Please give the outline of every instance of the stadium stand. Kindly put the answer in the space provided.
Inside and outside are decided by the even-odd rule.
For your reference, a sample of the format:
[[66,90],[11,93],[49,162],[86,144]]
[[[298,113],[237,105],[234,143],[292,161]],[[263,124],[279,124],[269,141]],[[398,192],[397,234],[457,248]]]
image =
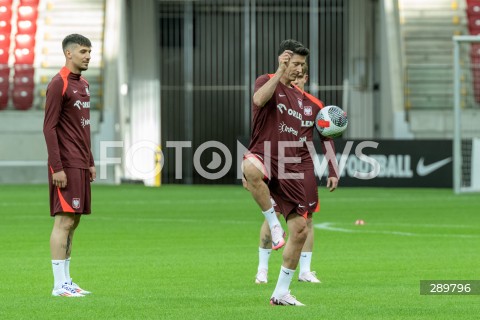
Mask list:
[[405,106],[406,110],[415,109],[434,109],[451,108],[453,104],[453,89],[452,85],[453,71],[453,54],[452,35],[467,34],[465,11],[461,9],[465,4],[458,1],[446,0],[427,0],[423,1],[409,0],[400,0],[400,17],[404,46],[404,55],[405,77],[404,81],[405,95]]
[[[103,66],[103,38],[105,7],[104,1],[92,0],[78,1],[50,0],[44,2],[39,13],[39,29],[37,37],[38,44],[37,49],[38,54],[37,67],[35,81],[39,84],[35,94],[36,100],[35,104],[42,108],[44,107],[46,86],[50,80],[64,64],[65,60],[62,51],[59,50],[61,42],[67,34],[76,33],[81,33],[90,39],[92,43],[92,58],[85,76],[90,85],[91,99],[91,103],[92,109],[102,109],[103,92],[102,88],[103,82],[102,70]],[[72,13],[75,13],[75,19],[72,19]],[[61,34],[57,30],[62,30]]]
[[[91,109],[102,109],[102,69],[103,65],[102,56],[105,2],[96,0],[75,1],[71,0],[0,0],[0,110],[14,110],[43,109],[45,102],[46,87],[51,78],[55,75],[64,64],[64,58],[61,48],[61,41],[69,33],[81,33],[90,38],[93,46],[92,59],[86,77],[90,84],[92,94]],[[76,19],[71,19],[73,13]]]
[[[471,69],[473,81],[473,90],[474,98],[476,103],[480,103],[480,44],[472,44],[470,54]],[[471,35],[480,35],[480,0],[467,0],[467,6],[466,10],[468,22],[468,30]]]
[[0,0],[0,110],[6,109],[8,105],[10,84],[9,83],[10,69],[8,65],[10,45],[11,22],[12,12],[11,8],[12,0]]

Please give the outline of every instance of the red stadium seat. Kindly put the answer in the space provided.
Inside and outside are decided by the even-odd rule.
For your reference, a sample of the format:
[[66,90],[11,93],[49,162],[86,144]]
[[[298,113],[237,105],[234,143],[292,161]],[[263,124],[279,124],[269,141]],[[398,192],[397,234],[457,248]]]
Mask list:
[[34,62],[35,57],[33,48],[29,49],[30,48],[18,48],[16,49],[15,50],[15,64],[33,64]]
[[35,21],[25,20],[19,20],[17,23],[17,30],[18,34],[22,34],[35,35],[37,29],[37,25]]
[[25,5],[38,6],[39,2],[39,0],[20,0],[20,5]]
[[473,16],[480,16],[480,4],[478,5],[473,5],[468,7],[467,10],[467,15],[469,18]]
[[35,37],[34,35],[24,34],[17,34],[15,38],[15,44],[16,48],[23,48],[34,49],[35,45]]
[[34,35],[29,35],[24,34],[16,36],[16,46],[14,54],[15,54],[15,64],[33,64],[35,55],[34,49],[35,45],[35,39]]
[[0,33],[5,34],[10,34],[11,32],[12,27],[10,21],[11,20],[0,20]]
[[29,5],[22,5],[18,7],[18,19],[21,20],[29,20],[35,22],[36,22],[38,15],[38,10],[36,7]]
[[11,5],[4,5],[0,4],[0,20],[11,21],[12,15]]
[[0,48],[0,64],[7,64],[9,59],[9,53],[8,49],[4,48]]
[[0,33],[0,48],[4,49],[9,50],[10,46],[10,34],[6,34]]
[[13,0],[0,0],[0,6],[4,5],[7,6],[11,7]]
[[15,75],[22,76],[28,76],[33,77],[35,69],[34,69],[33,65],[22,64],[18,64],[14,66],[15,74]]
[[473,79],[473,84],[475,101],[480,104],[480,44],[473,43],[471,46],[470,52],[471,68]]
[[15,73],[13,83],[14,81],[14,86],[16,87],[33,88],[34,86],[35,85],[33,76],[22,75],[18,75],[16,74]]
[[0,110],[5,110],[8,105],[9,96],[9,92],[8,87],[6,88],[0,87]]
[[15,109],[20,110],[27,110],[31,108],[33,104],[33,100],[34,98],[33,93],[34,89],[30,88],[20,87],[14,87],[13,92],[12,98]]
[[9,85],[9,81],[10,69],[8,65],[4,64],[2,65],[0,65],[0,88],[7,88],[8,90]]
[[469,30],[480,29],[480,16],[471,16],[473,17],[469,17],[468,22],[468,26]]

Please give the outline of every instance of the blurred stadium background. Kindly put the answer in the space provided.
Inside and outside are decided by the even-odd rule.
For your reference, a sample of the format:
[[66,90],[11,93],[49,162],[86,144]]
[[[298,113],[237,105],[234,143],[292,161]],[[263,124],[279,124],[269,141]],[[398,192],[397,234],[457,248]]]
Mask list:
[[[478,319],[478,296],[420,296],[418,280],[441,279],[478,280],[480,205],[478,194],[454,195],[452,191],[480,190],[480,43],[452,40],[480,34],[480,0],[104,0],[0,0],[0,229],[1,319],[49,319],[63,317],[90,319],[302,319]],[[299,310],[272,308],[268,304],[281,260],[281,252],[273,253],[269,283],[260,287],[253,283],[257,264],[258,230],[263,218],[250,195],[239,186],[237,161],[250,136],[250,108],[253,84],[258,75],[276,71],[278,43],[285,38],[296,38],[311,49],[308,90],[328,104],[338,105],[348,112],[350,124],[342,139],[336,139],[337,155],[346,154],[339,190],[330,194],[325,187],[318,188],[323,210],[315,217],[315,252],[311,263],[323,282],[318,286],[293,281],[292,292],[310,307]],[[95,293],[82,301],[60,301],[50,297],[51,283],[48,238],[53,222],[48,217],[46,148],[42,130],[46,87],[51,77],[65,64],[60,42],[69,33],[80,33],[92,39],[93,49],[89,70],[83,73],[90,83],[92,146],[99,177],[93,187],[93,215],[84,219],[76,237],[73,270],[77,282]],[[206,179],[192,163],[197,150],[208,140],[225,144],[234,159],[231,168],[218,179]],[[212,174],[229,161],[218,145],[198,155],[203,171]],[[379,176],[368,181],[354,178],[355,171],[371,171],[371,167],[354,153],[367,140],[379,144],[362,150],[381,165]],[[181,163],[176,165],[175,143],[183,146]],[[153,171],[164,160],[160,175],[142,176]],[[356,219],[365,220],[365,225],[355,226]],[[461,112],[456,122],[454,106]]]
[[[382,171],[378,179],[359,181],[351,173],[365,166],[354,155],[353,147],[345,167],[342,186],[366,186],[453,187],[454,77],[453,35],[476,35],[480,29],[480,1],[470,0],[214,0],[183,1],[149,0],[0,0],[0,183],[44,183],[46,179],[46,151],[42,130],[46,85],[64,63],[60,42],[69,33],[81,33],[92,39],[93,55],[89,70],[83,74],[91,83],[93,150],[104,183],[144,180],[147,185],[159,185],[160,177],[144,178],[138,171],[150,172],[156,164],[155,150],[141,150],[131,159],[136,170],[129,170],[128,150],[145,140],[163,151],[161,183],[202,184],[234,184],[239,182],[237,172],[237,140],[247,145],[250,132],[250,105],[254,80],[258,75],[275,71],[277,46],[283,38],[296,38],[311,49],[309,91],[328,104],[338,105],[348,112],[350,121],[348,130],[338,142],[337,151],[341,154],[347,141],[373,140],[379,143],[378,148],[363,151],[380,161]],[[480,161],[478,142],[480,135],[480,76],[477,69],[480,55],[477,44],[463,43],[459,59],[459,97],[462,117],[461,126],[462,148],[459,152],[460,186],[480,190],[480,179],[473,163]],[[227,146],[234,159],[231,169],[218,180],[205,179],[191,163],[196,149],[205,142],[218,141]],[[183,148],[182,177],[176,176],[175,150],[167,141],[191,141],[191,147]],[[206,172],[215,152],[204,152],[199,158]],[[101,142],[117,141],[116,147],[101,148]],[[116,163],[101,160],[102,156],[122,158]],[[226,157],[217,150],[222,164]],[[440,166],[428,172],[435,164]]]

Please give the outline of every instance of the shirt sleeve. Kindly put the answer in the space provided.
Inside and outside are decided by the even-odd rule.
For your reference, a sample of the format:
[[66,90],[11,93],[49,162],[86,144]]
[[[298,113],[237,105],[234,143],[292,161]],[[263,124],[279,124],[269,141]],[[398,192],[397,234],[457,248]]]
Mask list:
[[[270,80],[270,77],[267,75],[262,75],[256,79],[254,89],[254,93],[255,93],[262,87]],[[254,105],[257,107],[253,102],[253,99],[252,101],[253,105]],[[273,97],[268,101],[272,101],[270,100],[275,96],[271,96]]]
[[46,94],[46,102],[44,123],[43,130],[46,142],[48,154],[48,162],[53,172],[58,172],[63,170],[63,166],[61,160],[59,147],[57,133],[57,125],[58,125],[62,108],[63,93],[63,82],[53,80],[48,86]]
[[266,75],[262,75],[256,79],[254,88],[254,92],[257,92],[263,85],[271,79]]

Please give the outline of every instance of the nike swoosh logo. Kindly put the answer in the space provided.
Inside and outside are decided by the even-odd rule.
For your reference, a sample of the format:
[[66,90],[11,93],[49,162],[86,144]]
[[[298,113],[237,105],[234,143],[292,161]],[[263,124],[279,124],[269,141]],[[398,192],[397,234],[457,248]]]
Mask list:
[[279,97],[285,97],[287,95],[281,94],[279,94]]
[[290,273],[283,270],[282,271],[287,275],[291,274]]
[[299,208],[304,208],[306,207],[302,205],[298,205]]
[[316,204],[316,202],[312,202],[314,203],[309,203],[309,206],[312,206]]
[[300,255],[305,258],[308,256],[306,255]]
[[418,176],[426,176],[444,166],[453,160],[451,157],[435,162],[431,164],[427,165],[424,164],[424,158],[422,157],[419,161],[416,168]]
[[73,93],[77,93],[79,91],[77,90],[73,90]]

